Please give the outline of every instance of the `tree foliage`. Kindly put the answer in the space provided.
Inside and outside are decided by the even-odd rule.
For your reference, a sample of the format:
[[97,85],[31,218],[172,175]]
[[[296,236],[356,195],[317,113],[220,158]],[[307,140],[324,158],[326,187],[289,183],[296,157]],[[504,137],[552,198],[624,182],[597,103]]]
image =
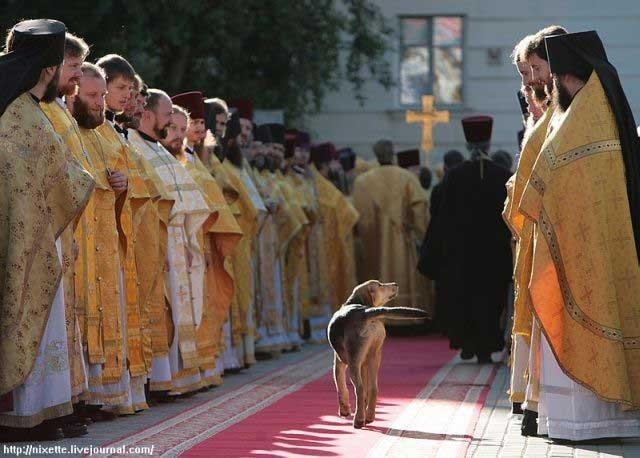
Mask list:
[[83,37],[92,46],[91,61],[107,53],[119,53],[126,57],[150,86],[163,88],[171,94],[181,91],[202,90],[207,96],[244,97],[251,99],[257,108],[270,109],[284,108],[289,120],[320,109],[325,95],[345,80],[350,82],[357,98],[364,101],[363,84],[368,80],[375,80],[387,87],[392,85],[390,67],[385,58],[392,32],[376,5],[369,0],[105,0],[94,2],[82,0],[0,0],[6,7],[0,12],[1,24],[6,30],[22,18],[50,17],[62,20],[71,32]]

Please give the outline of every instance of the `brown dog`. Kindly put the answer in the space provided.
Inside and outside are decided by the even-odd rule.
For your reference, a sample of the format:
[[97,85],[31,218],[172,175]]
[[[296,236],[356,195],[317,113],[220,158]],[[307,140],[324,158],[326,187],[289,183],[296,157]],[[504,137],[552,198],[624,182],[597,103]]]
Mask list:
[[351,411],[346,380],[346,369],[349,368],[349,375],[356,394],[356,412],[353,423],[355,428],[362,428],[365,423],[374,422],[378,388],[377,376],[381,360],[381,348],[387,333],[381,318],[416,319],[426,318],[427,314],[419,309],[404,307],[382,307],[389,301],[397,296],[398,286],[394,283],[384,284],[376,280],[370,280],[357,286],[344,304],[333,316],[328,326],[328,339],[334,351],[334,379],[337,390],[340,416],[349,416]]

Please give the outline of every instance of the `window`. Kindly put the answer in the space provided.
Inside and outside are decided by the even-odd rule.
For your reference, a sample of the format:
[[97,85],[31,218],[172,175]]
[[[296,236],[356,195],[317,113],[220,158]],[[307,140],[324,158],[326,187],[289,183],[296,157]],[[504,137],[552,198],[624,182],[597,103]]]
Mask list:
[[462,40],[463,18],[459,16],[434,16],[430,17],[400,17],[401,36],[400,57],[400,105],[420,105],[422,95],[433,94],[437,104],[446,105],[462,104],[462,76],[463,44]]

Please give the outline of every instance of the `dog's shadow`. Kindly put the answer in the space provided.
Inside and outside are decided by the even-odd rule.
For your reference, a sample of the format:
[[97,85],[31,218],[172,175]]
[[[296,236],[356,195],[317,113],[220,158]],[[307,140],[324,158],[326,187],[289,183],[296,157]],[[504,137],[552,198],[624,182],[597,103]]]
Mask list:
[[366,425],[364,429],[375,431],[385,435],[414,439],[439,441],[448,440],[461,440],[468,441],[474,438],[470,435],[453,434],[439,433],[432,433],[421,431],[405,430],[401,430],[370,425]]

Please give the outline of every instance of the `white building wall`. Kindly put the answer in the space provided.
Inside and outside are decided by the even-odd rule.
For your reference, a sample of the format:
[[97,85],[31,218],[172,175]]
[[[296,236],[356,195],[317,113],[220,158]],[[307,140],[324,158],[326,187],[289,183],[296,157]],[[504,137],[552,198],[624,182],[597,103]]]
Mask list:
[[[571,32],[596,29],[603,41],[610,60],[617,68],[624,88],[634,112],[639,113],[640,101],[640,0],[470,0],[376,0],[393,27],[399,27],[399,16],[464,15],[463,107],[451,110],[451,122],[447,125],[437,125],[434,130],[435,146],[429,158],[430,165],[437,165],[445,151],[454,148],[464,151],[464,138],[460,122],[462,117],[474,114],[488,114],[494,117],[492,150],[505,149],[515,155],[517,147],[517,132],[521,127],[521,116],[516,94],[520,81],[514,66],[510,63],[510,54],[514,45],[523,37],[551,24],[563,25]],[[333,141],[338,147],[351,146],[362,156],[372,157],[371,147],[377,139],[388,138],[395,142],[397,150],[418,147],[421,137],[421,125],[405,123],[405,110],[398,102],[398,86],[387,90],[371,80],[364,89],[368,99],[362,107],[357,101],[348,82],[327,97],[322,111],[310,118],[309,127],[317,141]],[[488,49],[500,48],[501,59],[499,65],[489,65]],[[399,59],[395,50],[388,55],[397,82],[398,78]],[[399,46],[399,39],[395,39],[394,47]]]

